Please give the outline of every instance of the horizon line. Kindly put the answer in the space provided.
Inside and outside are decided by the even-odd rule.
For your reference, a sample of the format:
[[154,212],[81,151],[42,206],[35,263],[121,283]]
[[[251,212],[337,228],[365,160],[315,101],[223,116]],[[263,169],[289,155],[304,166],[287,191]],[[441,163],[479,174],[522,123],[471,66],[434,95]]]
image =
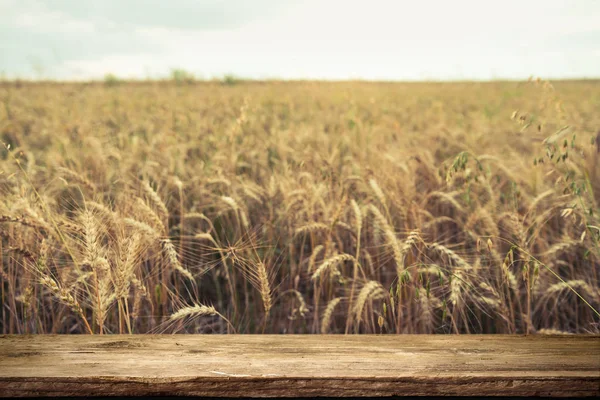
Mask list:
[[590,77],[586,76],[578,77],[544,77],[530,76],[526,78],[518,78],[502,77],[486,79],[478,78],[455,78],[442,79],[438,78],[410,79],[381,79],[359,78],[279,78],[275,77],[267,78],[250,78],[228,74],[218,77],[207,78],[191,76],[180,80],[169,76],[156,78],[152,77],[140,78],[131,77],[121,78],[113,74],[108,74],[102,78],[76,79],[34,78],[12,77],[0,77],[0,84],[9,83],[37,83],[60,84],[88,84],[92,83],[113,84],[142,83],[167,83],[172,82],[182,84],[207,83],[223,83],[227,84],[248,83],[299,83],[306,82],[339,83],[359,82],[370,83],[489,83],[512,82],[525,82],[539,80],[546,81],[600,81],[600,75]]

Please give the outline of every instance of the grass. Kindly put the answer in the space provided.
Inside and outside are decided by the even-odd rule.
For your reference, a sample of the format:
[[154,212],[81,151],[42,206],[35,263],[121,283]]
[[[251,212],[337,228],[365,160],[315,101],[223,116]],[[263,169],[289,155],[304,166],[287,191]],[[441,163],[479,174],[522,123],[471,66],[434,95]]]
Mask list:
[[530,82],[453,83],[271,82],[158,82],[106,84],[1,83],[0,138],[4,145],[0,154],[0,333],[144,333],[148,332],[249,333],[600,333],[599,249],[600,151],[600,81]]

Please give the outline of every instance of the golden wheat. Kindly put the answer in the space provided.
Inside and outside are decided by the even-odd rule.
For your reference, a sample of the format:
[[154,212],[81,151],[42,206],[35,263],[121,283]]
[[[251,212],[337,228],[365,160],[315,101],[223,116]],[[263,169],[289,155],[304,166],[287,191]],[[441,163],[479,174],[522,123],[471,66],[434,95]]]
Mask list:
[[600,192],[595,184],[600,173],[596,81],[519,84],[510,82],[471,84],[396,83],[376,84],[360,82],[245,83],[228,87],[207,83],[177,87],[149,82],[107,88],[97,84],[1,84],[0,131],[0,287],[3,293],[0,320],[0,333],[139,333],[160,331],[166,324],[186,332],[301,333],[335,332],[396,333],[468,333],[599,332],[600,232]]

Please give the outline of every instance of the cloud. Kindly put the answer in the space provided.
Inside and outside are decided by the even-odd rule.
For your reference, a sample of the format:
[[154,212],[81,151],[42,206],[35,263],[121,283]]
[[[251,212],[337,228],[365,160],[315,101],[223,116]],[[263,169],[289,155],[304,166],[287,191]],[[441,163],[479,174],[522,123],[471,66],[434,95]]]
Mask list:
[[134,52],[156,50],[153,44],[146,42],[144,37],[133,32],[127,33],[116,31],[99,31],[87,25],[83,26],[77,23],[58,24],[55,29],[46,29],[40,25],[35,25],[30,28],[26,25],[22,24],[17,27],[4,25],[0,25],[0,51],[3,55],[0,61],[0,71],[22,76],[27,76],[31,74],[33,68],[43,76],[55,76],[60,69],[63,62],[76,59],[83,60],[91,60],[111,54],[126,54]]
[[600,50],[600,30],[595,26],[590,29],[583,28],[583,30],[576,30],[561,34],[550,34],[544,44],[546,50],[560,51],[566,49],[573,51],[589,51],[591,52]]
[[[167,38],[172,30],[185,31],[192,34],[208,30],[226,31],[271,17],[282,9],[285,2],[270,0],[241,1],[207,0],[172,0],[168,2],[157,0],[105,0],[101,1],[55,0],[40,1],[30,0],[0,0],[0,48],[4,56],[0,60],[0,70],[10,75],[31,76],[33,69],[45,76],[68,77],[70,73],[79,76],[91,76],[98,68],[87,69],[95,60],[102,59],[103,69],[119,73],[124,64],[116,60],[141,58],[136,64],[157,62],[148,59],[147,54],[155,53],[155,59],[159,59],[173,45],[173,41],[153,39],[144,32],[155,30],[167,33]],[[115,60],[114,69],[105,63],[110,60]],[[286,6],[293,4],[297,0],[291,0]],[[129,66],[126,70],[135,70]]]
[[457,0],[450,2],[427,0],[416,2],[385,0],[356,1],[350,0],[296,0],[286,1],[264,0],[172,0],[168,2],[156,0],[108,0],[101,2],[65,0],[0,0],[0,71],[23,75],[35,61],[44,65],[47,76],[66,78],[97,78],[109,72],[127,76],[166,75],[171,68],[181,67],[206,77],[231,73],[254,78],[277,77],[285,78],[454,79],[525,78],[532,74],[552,77],[582,75],[597,76],[593,63],[600,47],[600,33],[596,27],[600,14],[600,2],[592,0],[509,0],[491,3],[474,0]]
[[284,7],[285,2],[274,0],[168,0],[107,0],[97,1],[75,0],[24,0],[11,2],[11,8],[19,12],[29,13],[33,10],[40,10],[47,13],[54,12],[76,20],[90,21],[95,24],[121,30],[131,30],[141,27],[158,27],[194,30],[235,28],[251,21],[271,16]]

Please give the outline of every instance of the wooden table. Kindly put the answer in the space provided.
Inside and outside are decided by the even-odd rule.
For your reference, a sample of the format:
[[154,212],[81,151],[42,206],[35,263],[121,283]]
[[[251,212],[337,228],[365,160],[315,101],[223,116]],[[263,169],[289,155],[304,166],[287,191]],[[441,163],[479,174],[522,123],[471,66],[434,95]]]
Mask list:
[[167,336],[123,335],[87,336],[80,335],[0,336],[0,397],[48,396],[147,396],[180,395],[218,397],[314,397],[446,396],[600,396],[600,336],[496,336],[412,335],[398,336],[288,335],[171,335]]

